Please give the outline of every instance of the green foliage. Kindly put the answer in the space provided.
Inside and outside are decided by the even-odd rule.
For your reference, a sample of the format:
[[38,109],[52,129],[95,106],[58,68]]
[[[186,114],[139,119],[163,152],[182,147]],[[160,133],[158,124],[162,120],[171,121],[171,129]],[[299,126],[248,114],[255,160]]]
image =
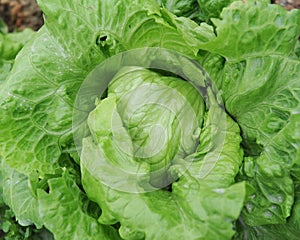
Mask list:
[[[265,0],[229,1],[199,1],[86,0],[39,0],[38,3],[45,15],[45,25],[36,33],[29,30],[9,34],[5,25],[0,23],[0,239],[249,239],[297,239],[300,234],[300,190],[300,65],[299,58],[300,10],[287,11]],[[119,55],[96,79],[97,85],[85,92],[85,81],[100,65]],[[125,51],[139,49],[144,55],[126,58]],[[158,62],[153,51],[158,49],[168,49]],[[81,106],[84,113],[80,122],[75,121]],[[77,100],[80,93],[89,98]],[[106,90],[101,92],[98,87],[103,85]],[[172,66],[172,72],[162,66]],[[87,101],[94,103],[84,108]],[[197,68],[199,62],[204,69]]]

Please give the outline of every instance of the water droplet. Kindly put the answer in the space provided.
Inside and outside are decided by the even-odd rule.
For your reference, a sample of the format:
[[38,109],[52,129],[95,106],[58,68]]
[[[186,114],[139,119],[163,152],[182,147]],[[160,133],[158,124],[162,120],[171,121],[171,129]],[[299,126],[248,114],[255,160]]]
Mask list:
[[267,218],[272,218],[273,217],[273,213],[269,211],[265,211],[263,215]]
[[254,208],[254,205],[252,203],[248,202],[246,205],[247,210],[250,212],[252,212]]

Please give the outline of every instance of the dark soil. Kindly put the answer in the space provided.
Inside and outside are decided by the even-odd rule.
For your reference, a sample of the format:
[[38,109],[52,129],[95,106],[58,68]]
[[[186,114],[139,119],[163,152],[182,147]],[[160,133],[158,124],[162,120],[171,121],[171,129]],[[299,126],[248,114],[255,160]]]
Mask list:
[[18,30],[22,30],[28,27],[37,30],[43,25],[42,13],[37,4],[35,0],[0,0],[0,18],[8,25],[9,31]]
[[286,9],[290,10],[294,8],[300,9],[300,0],[275,0],[274,3],[284,6]]

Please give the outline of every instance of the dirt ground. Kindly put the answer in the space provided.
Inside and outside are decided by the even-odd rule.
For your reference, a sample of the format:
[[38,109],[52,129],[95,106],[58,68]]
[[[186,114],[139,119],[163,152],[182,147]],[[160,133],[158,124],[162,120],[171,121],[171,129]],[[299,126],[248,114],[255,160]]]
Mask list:
[[43,22],[42,13],[37,4],[35,0],[0,0],[0,18],[8,25],[9,31],[17,30],[21,30],[27,27],[37,30],[42,26]]
[[287,9],[290,10],[294,8],[300,9],[300,0],[274,0],[276,1],[271,1],[277,4],[279,4],[283,6]]
[[[17,30],[21,30],[27,27],[37,30],[42,26],[43,22],[42,12],[37,5],[35,0],[0,0],[0,17],[8,26],[10,31]],[[274,0],[271,2],[279,4],[283,6],[289,10],[295,8],[300,8],[300,0]]]

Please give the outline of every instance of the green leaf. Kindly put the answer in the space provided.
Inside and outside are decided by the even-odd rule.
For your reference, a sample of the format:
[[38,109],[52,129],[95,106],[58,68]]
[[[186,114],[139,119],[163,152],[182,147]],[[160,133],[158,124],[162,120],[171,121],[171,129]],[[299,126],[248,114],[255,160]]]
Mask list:
[[[75,97],[82,82],[91,70],[108,56],[124,50],[146,46],[155,46],[168,48],[183,52],[189,55],[194,55],[194,49],[188,47],[172,22],[173,15],[159,9],[158,4],[146,4],[142,1],[101,1],[97,6],[94,1],[81,3],[81,1],[41,1],[38,2],[47,16],[45,25],[36,36],[32,43],[24,48],[20,54],[12,72],[1,88],[0,93],[0,137],[1,151],[8,165],[25,174],[30,174],[33,169],[37,170],[42,177],[46,173],[53,174],[60,167],[58,161],[62,151],[66,151],[72,140],[72,116]],[[81,27],[74,32],[74,24]],[[66,9],[62,13],[60,9]]]
[[[300,73],[300,66],[298,61],[294,61],[277,57],[260,58],[251,59],[246,62],[246,67],[241,79],[237,82],[239,92],[234,99],[229,97],[227,101],[227,108],[230,113],[235,116],[243,131],[246,139],[252,140],[264,148],[259,157],[255,159],[254,178],[253,184],[260,189],[250,203],[254,204],[254,209],[249,211],[249,217],[248,221],[253,221],[253,224],[258,224],[259,220],[265,223],[277,223],[284,222],[286,217],[290,216],[290,212],[293,202],[293,184],[290,175],[291,168],[296,162],[300,155],[299,147],[300,135],[298,130],[299,126],[300,115],[298,110],[300,106],[300,91],[298,77]],[[258,65],[265,69],[269,69],[268,73],[252,68]],[[250,81],[254,78],[262,80],[251,86]],[[259,200],[260,193],[265,197]],[[248,99],[252,99],[251,103]]]
[[198,20],[199,16],[199,6],[197,0],[157,0],[155,1],[159,3],[158,4],[165,8],[174,14],[179,17],[186,17],[194,20]]
[[21,32],[8,33],[2,32],[0,29],[0,59],[11,60],[13,60],[25,44],[27,42],[34,37],[35,33],[35,32],[30,29],[25,29],[25,30]]
[[7,34],[8,30],[8,28],[4,21],[1,19],[0,20],[0,33],[5,34]]
[[[114,80],[110,83],[108,93],[109,95],[115,95],[117,99],[117,108],[123,123],[132,139],[135,161],[149,163],[152,171],[158,171],[168,166],[172,160],[181,158],[194,152],[196,148],[196,140],[199,136],[199,128],[202,124],[203,120],[203,114],[205,109],[204,102],[200,94],[192,85],[173,77],[165,77],[146,69],[132,67],[127,69],[122,69],[120,73],[115,76]],[[155,173],[154,178],[158,178]]]
[[84,195],[76,184],[72,176],[67,172],[65,172],[62,177],[48,180],[49,188],[49,193],[46,193],[43,189],[38,189],[37,193],[39,202],[39,209],[42,220],[46,228],[54,234],[55,239],[104,239],[102,240],[120,239],[115,229],[109,226],[104,226],[98,223],[97,220],[85,213],[83,209]]
[[[234,224],[240,214],[246,196],[244,208],[237,225],[240,233],[236,238],[263,239],[297,239],[299,235],[299,206],[300,122],[299,49],[300,15],[298,9],[288,12],[278,6],[268,4],[266,0],[237,1],[226,7],[231,1],[198,1],[201,8],[200,14],[195,1],[162,0],[158,1],[164,8],[151,1],[134,0],[74,1],[38,0],[45,15],[45,26],[36,34],[29,31],[7,34],[7,30],[0,20],[0,158],[3,163],[0,172],[0,205],[3,205],[2,196],[13,212],[5,207],[5,220],[0,220],[2,228],[16,238],[31,238],[31,228],[18,228],[13,219],[15,215],[22,225],[35,224],[40,227],[44,224],[59,239],[120,239],[114,228],[102,224],[114,224],[124,239],[171,239],[175,236],[182,239],[232,239]],[[226,110],[237,123],[227,116],[215,93],[217,89],[201,86],[201,90],[206,92],[206,113],[201,113],[204,108],[190,92],[189,102],[201,115],[198,125],[202,128],[199,134],[190,130],[189,113],[183,112],[183,137],[196,138],[197,144],[172,145],[180,139],[179,126],[180,114],[167,114],[158,107],[145,106],[137,111],[136,118],[126,119],[126,112],[134,109],[132,102],[126,99],[126,88],[141,87],[120,76],[108,93],[108,98],[98,101],[98,107],[90,114],[89,125],[93,136],[84,139],[81,163],[76,151],[73,140],[72,117],[76,95],[83,81],[93,68],[110,56],[131,49],[142,47],[159,47],[172,49],[194,58],[199,51],[199,58],[222,93],[225,103]],[[160,156],[146,159],[132,156],[139,153],[139,146],[150,146],[143,154],[163,146],[162,136],[149,125],[161,124],[168,134],[167,146]],[[157,88],[152,96],[154,100],[168,106],[180,99]],[[150,175],[162,167],[165,173],[156,175],[174,183],[157,191]],[[170,86],[186,96],[189,88],[182,85],[177,89],[174,77],[168,77],[160,87]],[[83,185],[90,198],[98,203],[103,211],[99,220],[100,208],[90,201],[82,191],[77,165],[71,160],[82,165]],[[108,126],[112,121],[117,125],[117,134]],[[119,191],[118,186],[135,191],[134,193]],[[199,14],[207,23],[198,24],[192,20],[199,21]],[[154,141],[148,141],[147,133],[152,131]],[[192,68],[184,66],[183,73],[193,72]],[[114,184],[116,188],[111,188],[105,179]],[[195,71],[195,81],[202,81]],[[241,147],[246,151],[242,167],[243,154]],[[139,100],[148,96],[145,91]],[[171,14],[168,9],[179,16]],[[128,74],[128,79],[134,75]]]
[[[1,209],[4,205],[3,194],[3,176],[2,169],[0,169],[0,207]],[[0,167],[2,164],[3,160],[0,155]]]
[[32,30],[28,29],[23,30],[25,31],[20,32],[8,33],[7,28],[7,27],[4,22],[0,19],[0,85],[6,79],[9,73],[12,68],[14,60],[16,56],[22,48],[30,39],[34,37],[35,33]]
[[223,8],[228,6],[228,5],[234,1],[234,0],[211,0],[198,0],[200,15],[200,19],[207,22],[212,18],[218,18]]
[[204,184],[213,188],[227,187],[235,182],[235,177],[237,174],[241,165],[243,157],[243,151],[240,147],[241,138],[240,135],[240,130],[238,126],[230,117],[225,114],[216,101],[211,101],[211,99],[215,99],[209,93],[210,99],[210,108],[207,114],[200,136],[200,143],[195,153],[186,158],[194,161],[187,169],[193,177],[198,178],[201,185],[204,181]]
[[39,216],[38,207],[38,201],[31,186],[27,176],[19,173],[9,167],[2,160],[1,171],[3,180],[3,197],[4,201],[10,208],[14,212],[16,219],[20,225],[24,226],[28,226],[34,224],[37,228],[41,228],[43,224]]
[[295,54],[298,58],[299,60],[300,58],[300,41],[297,41],[296,45],[295,46]]
[[13,62],[11,61],[0,60],[0,85],[5,81],[8,75],[12,68],[13,64]]
[[[158,190],[149,188],[151,175],[147,177],[147,169],[142,166],[143,159],[137,161],[134,168],[134,160],[138,159],[129,150],[125,151],[120,146],[118,141],[119,135],[126,146],[130,146],[134,141],[136,134],[130,135],[126,131],[130,132],[130,128],[126,128],[126,120],[128,114],[132,118],[130,103],[125,109],[122,103],[122,95],[126,98],[126,94],[135,92],[139,88],[141,83],[152,83],[141,96],[152,99],[151,88],[156,89],[154,84],[161,83],[156,91],[164,91],[164,95],[157,93],[160,103],[170,99],[168,93],[163,87],[169,84],[174,88],[182,85],[183,96],[191,96],[192,90],[185,92],[187,83],[179,79],[163,77],[159,80],[153,78],[153,72],[134,68],[138,73],[135,79],[132,75],[133,68],[125,68],[112,82],[108,91],[108,97],[99,104],[89,117],[89,125],[93,137],[84,139],[81,160],[82,182],[89,198],[98,203],[102,210],[99,221],[104,224],[110,224],[121,223],[120,234],[123,239],[158,239],[162,238],[171,239],[176,235],[177,238],[200,239],[230,239],[234,234],[232,222],[239,216],[244,200],[245,188],[244,183],[234,184],[234,179],[239,169],[243,156],[240,145],[239,127],[228,117],[224,120],[225,114],[209,88],[208,92],[210,109],[205,119],[203,130],[200,135],[200,144],[195,154],[191,154],[182,159],[175,159],[167,172],[171,178],[178,180],[168,187],[173,190],[162,189]],[[112,125],[118,119],[125,123]],[[125,76],[129,79],[117,84]],[[156,119],[156,115],[151,111],[151,115]],[[155,177],[162,178],[161,174]],[[143,74],[148,77],[143,79]],[[115,97],[114,93],[121,96]],[[223,132],[224,138],[220,137]],[[138,99],[136,95],[133,99]],[[184,138],[191,135],[187,134]]]
[[[250,58],[245,61],[236,64],[224,63],[221,57],[212,56],[204,61],[204,68],[212,70],[218,87],[222,89],[227,111],[231,114],[238,123],[242,130],[246,155],[250,156],[245,160],[241,179],[248,180],[248,194],[244,216],[246,223],[251,225],[272,224],[284,223],[290,215],[294,200],[294,191],[292,179],[290,175],[293,165],[297,163],[300,155],[299,146],[300,139],[299,128],[300,88],[298,78],[300,71],[299,61],[278,56]],[[260,70],[267,69],[267,71]]]
[[265,240],[272,239],[276,240],[287,239],[296,240],[299,238],[300,230],[300,210],[299,212],[300,204],[300,189],[298,184],[295,189],[295,203],[293,208],[292,215],[288,220],[286,224],[265,225],[254,227],[249,226],[244,223],[242,217],[239,222],[238,229],[239,234],[235,235],[234,239],[247,239],[252,240],[261,239]]
[[[85,188],[89,193],[89,197],[95,200],[104,209],[99,221],[105,224],[112,224],[120,221],[122,226],[119,231],[122,238],[127,239],[144,239],[144,237],[151,239],[173,239],[175,235],[180,239],[184,238],[195,239],[214,239],[219,238],[226,239],[230,239],[234,232],[232,229],[232,221],[238,217],[243,203],[244,184],[239,184],[226,188],[212,189],[205,186],[201,187],[196,183],[182,181],[178,182],[171,193],[163,190],[142,194],[119,192],[101,184],[93,174],[89,173],[87,169],[83,168]],[[98,198],[99,194],[106,198]]]
[[[288,56],[293,53],[296,42],[300,33],[300,19],[300,10],[287,11],[280,6],[267,4],[265,1],[257,1],[252,0],[248,1],[238,1],[234,2],[228,7],[223,9],[219,19],[212,19],[215,29],[216,34],[214,38],[208,39],[202,37],[207,34],[207,28],[203,29],[205,25],[195,26],[189,25],[189,31],[186,27],[182,31],[188,42],[189,40],[191,46],[214,53],[221,55],[229,61],[235,62],[243,60],[248,57],[277,55]],[[214,34],[214,30],[212,28],[209,33]]]
[[[172,23],[174,16],[165,11],[161,11],[158,5],[151,1],[146,2],[139,0],[107,1],[100,1],[96,4],[92,0],[83,2],[79,1],[51,1],[40,0],[39,5],[47,16],[46,26],[64,48],[67,49],[74,58],[81,63],[89,65],[101,61],[100,54],[103,58],[128,49],[143,47],[152,47],[156,46],[173,49],[183,53],[192,54],[193,49],[187,46],[182,38],[178,33],[173,23]],[[81,28],[75,32],[73,31],[73,27],[67,22],[72,22]],[[67,10],[62,13],[60,9]]]

